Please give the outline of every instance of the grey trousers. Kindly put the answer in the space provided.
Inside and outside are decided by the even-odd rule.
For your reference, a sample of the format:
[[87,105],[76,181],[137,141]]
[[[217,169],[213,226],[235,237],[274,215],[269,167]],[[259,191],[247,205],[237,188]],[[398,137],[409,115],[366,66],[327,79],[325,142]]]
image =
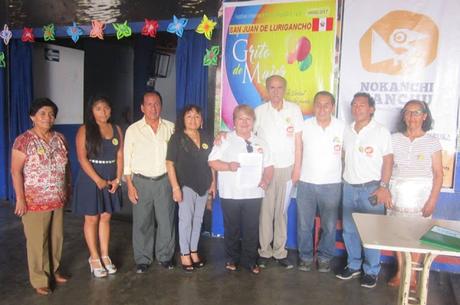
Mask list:
[[193,190],[185,185],[182,189],[182,200],[179,204],[179,210],[178,215],[179,219],[178,223],[179,231],[179,242],[181,254],[185,255],[191,252],[197,251],[201,231],[201,227],[208,194],[200,196]]
[[175,246],[175,206],[172,198],[171,187],[166,176],[157,181],[147,179],[134,176],[133,183],[137,190],[138,196],[138,203],[133,206],[133,241],[134,259],[136,264],[150,264],[153,260],[153,254],[155,249],[155,257],[159,262],[163,262],[171,260],[174,254]]
[[259,245],[260,243],[259,253],[260,257],[267,258],[273,257],[277,259],[281,259],[287,257],[287,251],[285,247],[287,239],[287,215],[284,214],[284,199],[286,191],[286,184],[291,178],[293,166],[285,168],[275,168],[273,178],[268,187],[263,198],[260,212],[259,233]]

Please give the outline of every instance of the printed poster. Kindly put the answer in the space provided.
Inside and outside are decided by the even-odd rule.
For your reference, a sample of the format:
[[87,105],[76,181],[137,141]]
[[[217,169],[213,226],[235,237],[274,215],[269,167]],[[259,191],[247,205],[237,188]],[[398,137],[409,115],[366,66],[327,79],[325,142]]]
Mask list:
[[376,104],[375,120],[385,125],[394,133],[400,116],[400,111],[406,102],[412,99],[422,100],[428,103],[434,119],[434,128],[430,133],[439,138],[443,147],[444,188],[453,188],[457,131],[460,82],[460,29],[457,16],[451,12],[460,12],[460,2],[456,0],[442,0],[436,1],[424,0],[386,1],[346,0],[344,10],[344,23],[342,41],[339,92],[339,116],[351,123],[350,103],[355,92],[367,92],[375,98]]
[[316,92],[322,90],[334,91],[334,72],[336,21],[336,0],[332,1],[311,1],[272,3],[266,4],[255,2],[224,3],[222,79],[221,129],[229,129],[233,127],[232,116],[233,109],[239,104],[244,103],[254,108],[268,99],[265,87],[265,81],[270,75],[279,74],[287,79],[287,88],[285,99],[298,104],[306,117],[312,113],[312,100]]

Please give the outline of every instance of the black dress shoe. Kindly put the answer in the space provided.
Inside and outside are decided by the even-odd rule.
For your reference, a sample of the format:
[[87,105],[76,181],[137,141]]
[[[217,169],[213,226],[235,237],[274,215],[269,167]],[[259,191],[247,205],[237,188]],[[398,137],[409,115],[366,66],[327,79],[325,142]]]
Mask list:
[[138,264],[136,267],[136,273],[141,274],[147,272],[147,270],[149,266],[150,265],[144,264]]
[[173,266],[172,261],[165,261],[161,262],[160,260],[159,264],[166,269],[171,270],[174,268],[174,264]]
[[258,258],[258,262],[257,264],[260,268],[265,269],[263,268],[267,268],[267,266],[268,266],[270,262],[270,258],[260,257]]
[[286,269],[292,269],[294,267],[292,263],[290,262],[288,258],[284,258],[280,259],[277,259],[278,264],[282,266]]

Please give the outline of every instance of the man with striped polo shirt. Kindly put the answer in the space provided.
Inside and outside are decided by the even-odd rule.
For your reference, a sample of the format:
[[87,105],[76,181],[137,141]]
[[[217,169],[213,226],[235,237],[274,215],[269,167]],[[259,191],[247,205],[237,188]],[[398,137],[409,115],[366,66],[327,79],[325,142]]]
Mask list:
[[355,224],[352,218],[352,212],[375,214],[384,214],[384,205],[391,203],[391,195],[388,189],[388,183],[391,177],[393,162],[393,153],[390,133],[386,128],[376,122],[373,118],[375,110],[375,100],[367,93],[359,92],[354,95],[351,105],[351,109],[354,122],[344,131],[344,149],[345,165],[343,177],[344,181],[343,190],[343,237],[348,256],[347,265],[340,273],[336,275],[339,279],[348,280],[361,275],[361,267],[365,273],[361,278],[361,287],[372,288],[376,286],[378,274],[380,270],[380,250],[362,248],[361,241]]

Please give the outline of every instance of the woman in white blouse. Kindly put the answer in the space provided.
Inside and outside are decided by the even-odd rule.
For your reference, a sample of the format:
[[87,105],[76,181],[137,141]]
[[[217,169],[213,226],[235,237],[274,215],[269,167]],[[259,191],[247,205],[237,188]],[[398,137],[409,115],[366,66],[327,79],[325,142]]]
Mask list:
[[218,189],[221,200],[224,222],[224,242],[227,259],[225,267],[228,271],[235,271],[240,264],[254,274],[260,274],[260,269],[256,262],[258,257],[258,236],[260,208],[264,192],[273,177],[273,165],[267,145],[264,141],[253,134],[253,127],[255,119],[254,109],[246,105],[238,105],[233,112],[234,131],[227,134],[220,145],[215,145],[209,156],[209,166],[218,172]]
[[[431,217],[436,205],[442,185],[443,174],[441,158],[441,145],[438,139],[426,133],[432,128],[433,121],[430,110],[425,102],[417,100],[411,100],[405,104],[401,112],[401,119],[398,133],[392,134],[392,142],[394,153],[393,175],[389,185],[392,196],[392,203],[387,206],[387,214],[391,216],[416,217]],[[400,252],[396,253],[398,268],[395,276],[387,283],[391,286],[399,287],[400,281],[400,272],[402,265],[402,256]],[[412,262],[420,262],[420,254],[412,253]],[[415,273],[411,280],[411,288],[415,290],[416,284]]]

